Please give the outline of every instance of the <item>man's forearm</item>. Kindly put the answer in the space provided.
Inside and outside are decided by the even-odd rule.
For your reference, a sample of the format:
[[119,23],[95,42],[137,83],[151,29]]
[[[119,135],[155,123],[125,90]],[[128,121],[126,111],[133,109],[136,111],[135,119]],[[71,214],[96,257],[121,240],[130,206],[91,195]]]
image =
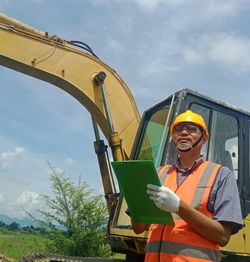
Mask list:
[[225,246],[228,242],[230,238],[231,234],[231,228],[229,224],[227,223],[221,223],[210,218],[204,215],[203,214],[181,200],[180,203],[178,215],[185,221],[198,233],[205,238],[221,246]]

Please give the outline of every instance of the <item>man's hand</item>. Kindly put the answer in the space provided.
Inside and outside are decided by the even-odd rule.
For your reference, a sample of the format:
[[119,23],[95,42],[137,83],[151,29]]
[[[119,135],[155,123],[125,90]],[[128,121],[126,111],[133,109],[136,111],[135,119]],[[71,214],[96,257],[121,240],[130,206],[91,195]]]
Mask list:
[[165,211],[174,212],[172,213],[177,213],[179,209],[180,202],[180,198],[172,191],[168,188],[163,186],[158,186],[150,184],[148,184],[147,187],[147,195],[148,193],[150,199],[154,201],[155,205],[159,208]]

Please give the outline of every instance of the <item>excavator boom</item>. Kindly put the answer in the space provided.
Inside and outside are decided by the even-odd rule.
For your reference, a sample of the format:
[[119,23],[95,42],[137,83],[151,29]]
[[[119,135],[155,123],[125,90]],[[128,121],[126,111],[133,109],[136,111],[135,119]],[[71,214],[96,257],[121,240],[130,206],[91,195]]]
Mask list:
[[115,71],[100,60],[92,55],[88,54],[70,46],[66,41],[35,29],[9,17],[0,13],[0,64],[14,70],[45,81],[60,88],[71,95],[83,105],[90,113],[102,130],[108,141],[111,131],[109,127],[103,102],[103,98],[101,89],[94,79],[99,72],[104,72],[106,75],[105,84],[106,94],[112,114],[112,120],[114,128],[122,141],[122,145],[126,158],[130,155],[131,149],[140,119],[139,113],[132,95],[125,83]]

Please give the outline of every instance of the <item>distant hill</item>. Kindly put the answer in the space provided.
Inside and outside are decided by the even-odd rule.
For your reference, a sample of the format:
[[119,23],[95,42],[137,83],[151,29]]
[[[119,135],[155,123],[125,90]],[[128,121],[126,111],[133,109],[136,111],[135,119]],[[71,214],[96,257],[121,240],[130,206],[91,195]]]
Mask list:
[[12,223],[13,222],[17,222],[15,223],[21,224],[19,225],[23,227],[25,226],[29,226],[34,225],[32,226],[37,226],[37,223],[32,220],[33,219],[28,218],[24,218],[20,219],[21,218],[13,218],[3,214],[0,214],[0,221],[4,221],[3,222],[8,225]]

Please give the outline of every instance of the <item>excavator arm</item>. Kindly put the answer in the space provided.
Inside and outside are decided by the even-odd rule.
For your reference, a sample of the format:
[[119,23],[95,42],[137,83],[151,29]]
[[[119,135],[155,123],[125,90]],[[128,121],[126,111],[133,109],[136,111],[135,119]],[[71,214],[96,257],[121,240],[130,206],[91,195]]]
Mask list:
[[92,55],[74,48],[64,40],[33,28],[7,16],[0,13],[0,63],[1,65],[47,82],[60,88],[71,95],[83,105],[90,113],[101,129],[108,140],[110,141],[111,130],[108,122],[104,104],[101,86],[94,79],[98,73],[103,72],[106,74],[105,83],[105,89],[110,111],[112,116],[112,123],[114,128],[122,142],[122,146],[126,159],[130,154],[132,145],[138,126],[140,118],[134,99],[130,91],[124,82],[115,71],[100,60]]

